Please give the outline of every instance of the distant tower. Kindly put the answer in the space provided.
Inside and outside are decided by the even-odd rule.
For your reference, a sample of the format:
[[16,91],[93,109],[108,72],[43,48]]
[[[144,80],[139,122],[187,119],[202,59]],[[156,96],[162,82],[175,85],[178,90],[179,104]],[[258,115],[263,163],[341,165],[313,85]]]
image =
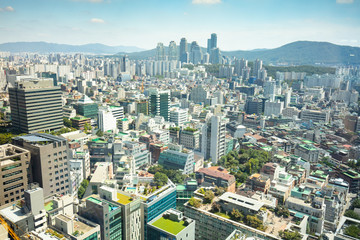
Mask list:
[[202,62],[202,52],[200,47],[196,41],[193,41],[191,45],[191,54],[190,59],[193,64],[198,64]]
[[254,63],[253,70],[253,75],[257,77],[258,79],[259,77],[259,72],[262,68],[262,60],[256,59]]
[[186,38],[182,38],[180,42],[180,61],[183,62],[187,62],[187,58],[188,46]]
[[177,46],[175,42],[176,41],[171,41],[169,45],[168,52],[168,60],[176,60],[178,59],[177,54]]
[[158,43],[156,49],[156,60],[161,61],[165,60],[165,51],[163,43]]

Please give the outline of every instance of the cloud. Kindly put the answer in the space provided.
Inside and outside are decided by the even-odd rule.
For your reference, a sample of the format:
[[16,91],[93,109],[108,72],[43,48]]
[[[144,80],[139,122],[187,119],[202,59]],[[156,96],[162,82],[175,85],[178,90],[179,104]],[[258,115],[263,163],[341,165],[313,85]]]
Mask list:
[[351,4],[355,1],[353,0],[336,0],[336,3],[339,4]]
[[218,4],[222,2],[222,0],[192,0],[192,4],[202,4],[207,5]]
[[14,12],[15,11],[13,7],[9,6],[8,6],[4,8],[0,8],[0,12]]
[[92,18],[90,21],[93,23],[101,23],[102,24],[106,22],[102,19],[96,18]]

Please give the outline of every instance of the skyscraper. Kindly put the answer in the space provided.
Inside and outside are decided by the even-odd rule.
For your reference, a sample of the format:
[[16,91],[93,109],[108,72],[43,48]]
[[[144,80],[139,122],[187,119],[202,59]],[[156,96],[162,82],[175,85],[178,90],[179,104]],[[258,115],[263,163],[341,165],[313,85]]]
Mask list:
[[257,77],[258,78],[259,78],[260,72],[259,72],[262,68],[262,60],[256,59],[254,63],[253,70],[253,76]]
[[194,64],[200,64],[202,61],[202,52],[200,47],[196,41],[193,41],[191,45],[191,52],[190,61]]
[[176,60],[178,59],[177,54],[177,46],[175,42],[176,41],[171,41],[169,45],[168,52],[168,60]]
[[217,34],[213,33],[212,35],[211,33],[211,37],[212,38],[208,39],[207,44],[207,51],[210,55],[212,49],[215,48],[217,48]]
[[158,43],[156,49],[156,60],[161,61],[165,60],[165,51],[163,43]]
[[187,62],[187,58],[188,46],[186,38],[182,38],[180,42],[180,61],[183,62]]
[[149,113],[153,115],[163,116],[165,120],[169,122],[170,108],[170,92],[169,90],[165,90],[161,91],[157,89],[150,89],[149,92],[150,101],[149,104]]
[[201,151],[205,159],[211,158],[212,163],[216,163],[226,153],[225,146],[226,148],[225,137],[225,128],[226,124],[220,116],[212,116],[208,121],[202,128],[202,142]]
[[59,87],[54,87],[53,83],[53,79],[38,79],[30,78],[17,81],[16,80],[15,87],[9,89],[11,113],[13,127],[21,132],[30,133],[47,130],[60,130],[63,126],[63,117],[61,99],[61,91]]

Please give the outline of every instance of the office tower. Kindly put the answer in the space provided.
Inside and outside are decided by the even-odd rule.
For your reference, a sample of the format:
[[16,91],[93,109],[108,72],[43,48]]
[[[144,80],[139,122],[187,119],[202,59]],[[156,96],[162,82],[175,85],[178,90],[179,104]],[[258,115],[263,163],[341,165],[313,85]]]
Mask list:
[[194,172],[194,152],[183,148],[181,145],[169,144],[168,146],[168,150],[161,152],[158,161],[159,165],[162,165],[164,168],[169,169],[180,170],[184,174],[190,174]]
[[167,121],[169,121],[170,109],[170,92],[171,91],[167,90],[150,89],[149,92],[150,101],[149,102],[149,113],[156,116],[162,116]]
[[188,62],[187,59],[188,46],[186,38],[182,38],[180,42],[180,50],[179,52],[180,61],[183,62],[187,63]]
[[221,64],[221,53],[219,48],[214,48],[210,50],[210,63],[215,64]]
[[274,115],[274,116],[278,117],[282,114],[284,103],[285,102],[280,102],[280,100],[275,101],[277,102],[270,101],[266,101],[264,107],[264,115],[266,116],[270,116]]
[[212,49],[217,48],[217,34],[213,33],[212,35],[211,33],[211,37],[212,38],[208,39],[207,44],[207,52],[210,53]]
[[262,60],[256,59],[253,65],[253,76],[256,76],[254,77],[259,78],[259,72],[262,68]]
[[106,108],[100,108],[98,114],[98,123],[99,129],[103,132],[110,130],[115,131],[117,127],[117,122],[115,118],[113,116],[110,110]]
[[224,120],[219,116],[212,116],[207,123],[203,125],[202,130],[202,142],[201,151],[204,156],[206,160],[211,158],[212,162],[216,164],[219,159],[226,153],[225,133],[226,124]]
[[53,87],[53,79],[34,79],[23,79],[15,82],[15,87],[9,89],[12,124],[14,128],[22,132],[29,133],[48,130],[60,130],[63,126],[63,118],[61,98],[61,91],[59,87]]
[[190,54],[190,62],[192,62],[194,64],[200,64],[202,61],[202,52],[200,47],[196,41],[193,41],[191,45]]
[[169,45],[168,52],[168,60],[176,60],[178,59],[177,54],[177,46],[175,42],[176,41],[171,41]]
[[241,59],[236,59],[235,61],[234,72],[239,76],[243,76],[243,72],[245,71],[248,66],[248,60],[246,60],[243,58]]
[[165,49],[163,43],[158,43],[156,49],[156,60],[159,61],[164,61],[165,59]]
[[101,233],[101,240],[109,240],[122,239],[123,227],[122,220],[122,209],[119,204],[115,203],[116,202],[106,200],[96,196],[97,195],[93,195],[85,199],[84,203],[79,206],[79,215],[87,219],[100,225]]
[[1,164],[0,173],[0,206],[6,204],[16,201],[23,198],[24,190],[26,190],[28,185],[28,180],[30,177],[29,165],[30,163],[30,153],[29,151],[16,146],[10,144],[0,145],[0,166]]
[[210,54],[206,52],[206,53],[203,54],[203,62],[201,63],[205,64],[209,64],[210,62]]
[[195,221],[189,218],[183,216],[182,212],[174,209],[170,209],[165,212],[160,216],[148,223],[147,228],[148,226],[148,235],[149,239],[156,240],[168,239],[177,240],[195,240]]
[[86,95],[82,95],[84,96],[80,99],[78,101],[75,105],[74,103],[74,107],[76,110],[77,114],[78,114],[87,118],[91,118],[95,119],[97,117],[98,113],[98,105],[87,96]]
[[276,82],[274,81],[266,81],[264,84],[264,97],[269,98],[270,98],[270,101],[274,101],[275,100],[276,90]]
[[143,239],[144,230],[144,226],[143,211],[140,198],[134,198],[130,193],[119,191],[113,188],[106,186],[102,186],[99,190],[99,194],[100,198],[106,200],[114,202],[121,207],[122,231],[122,238],[118,239],[128,240],[132,240]]
[[[148,222],[150,222],[157,217],[167,210],[172,208],[176,208],[176,186],[168,179],[168,183],[154,192],[145,196],[140,194],[139,197],[143,199],[142,203],[144,211],[144,226],[146,226]],[[144,235],[145,239],[152,240],[152,239],[148,237],[147,232],[147,227],[145,227]]]
[[34,182],[39,183],[40,187],[43,188],[44,193],[44,197],[46,197],[56,193],[65,195],[69,193],[69,174],[67,150],[67,142],[65,138],[54,136],[49,134],[37,133],[30,134],[13,138],[12,142],[15,145],[30,151],[31,155],[32,178]]
[[330,119],[330,111],[328,110],[317,110],[303,109],[300,114],[300,116],[301,120],[306,121],[319,122],[328,123]]

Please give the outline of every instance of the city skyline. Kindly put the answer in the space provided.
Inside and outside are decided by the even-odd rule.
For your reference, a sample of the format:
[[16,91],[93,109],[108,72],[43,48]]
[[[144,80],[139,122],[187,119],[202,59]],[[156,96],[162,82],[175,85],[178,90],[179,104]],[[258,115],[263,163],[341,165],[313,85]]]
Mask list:
[[24,41],[41,41],[57,43],[78,45],[90,43],[100,43],[113,46],[123,45],[149,49],[155,48],[158,42],[163,42],[165,46],[171,41],[175,41],[179,46],[180,38],[185,37],[188,42],[197,41],[201,47],[206,47],[210,33],[215,33],[219,36],[218,47],[222,50],[249,50],[263,48],[275,48],[297,40],[324,41],[342,45],[360,46],[360,17],[358,13],[360,9],[360,1],[356,0],[308,1],[297,1],[285,2],[277,0],[266,1],[204,0],[172,1],[135,1],[81,0],[55,1],[49,3],[42,0],[36,0],[31,2],[3,0],[0,4],[0,27],[1,43]]

